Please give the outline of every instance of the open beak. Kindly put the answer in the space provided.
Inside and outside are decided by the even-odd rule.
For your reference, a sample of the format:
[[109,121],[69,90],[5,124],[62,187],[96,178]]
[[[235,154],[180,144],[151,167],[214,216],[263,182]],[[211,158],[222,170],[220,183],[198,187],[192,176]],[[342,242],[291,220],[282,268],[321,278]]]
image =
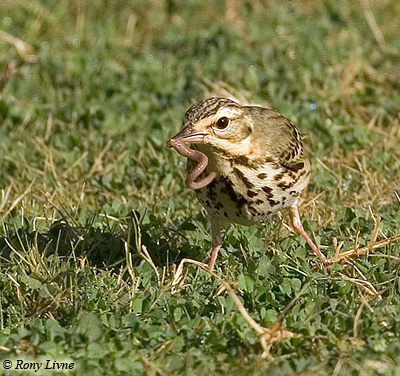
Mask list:
[[186,143],[204,143],[207,136],[209,136],[209,133],[200,132],[194,133],[193,134],[193,129],[189,127],[186,127],[176,135],[174,137],[167,141],[167,145],[168,147],[172,147],[172,143],[179,140],[180,141]]

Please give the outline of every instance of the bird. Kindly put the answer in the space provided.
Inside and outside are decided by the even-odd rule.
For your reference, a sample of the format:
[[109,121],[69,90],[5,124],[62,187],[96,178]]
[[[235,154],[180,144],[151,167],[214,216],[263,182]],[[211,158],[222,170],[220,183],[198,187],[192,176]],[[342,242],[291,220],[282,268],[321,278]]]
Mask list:
[[266,223],[273,215],[283,211],[288,211],[291,225],[304,239],[323,264],[328,264],[327,259],[305,231],[301,222],[298,209],[302,193],[306,190],[310,179],[311,171],[310,162],[298,129],[292,122],[273,108],[254,105],[242,105],[232,99],[221,97],[211,97],[195,103],[188,108],[184,114],[182,131],[167,141],[167,146],[174,148],[181,154],[188,158],[186,183],[187,187],[195,190],[198,198],[206,210],[211,224],[212,246],[211,257],[208,266],[209,270],[213,271],[219,251],[223,244],[223,234],[229,225],[234,224],[249,226]]

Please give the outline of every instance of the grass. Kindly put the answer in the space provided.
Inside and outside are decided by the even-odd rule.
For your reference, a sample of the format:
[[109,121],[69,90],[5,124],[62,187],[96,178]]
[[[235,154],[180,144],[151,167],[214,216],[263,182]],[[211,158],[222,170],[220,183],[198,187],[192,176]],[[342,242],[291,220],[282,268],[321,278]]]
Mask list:
[[17,71],[0,84],[0,214],[1,218],[0,261],[0,360],[18,358],[74,361],[76,369],[68,374],[117,375],[237,375],[396,375],[400,373],[400,245],[395,242],[329,271],[320,268],[302,239],[287,232],[276,219],[266,229],[231,227],[217,264],[217,275],[232,286],[249,314],[260,326],[271,327],[277,320],[295,336],[272,345],[269,359],[263,359],[260,340],[217,279],[193,265],[184,265],[181,285],[172,286],[180,259],[208,260],[211,235],[203,210],[183,184],[185,160],[165,147],[165,141],[179,130],[184,109],[194,100],[212,92],[233,94],[247,102],[271,105],[299,125],[311,154],[313,172],[310,187],[301,209],[303,223],[330,256],[334,256],[333,239],[346,250],[400,234],[400,74],[399,3],[394,0],[263,2],[172,0],[168,1],[2,0],[0,7],[0,73],[13,61]]

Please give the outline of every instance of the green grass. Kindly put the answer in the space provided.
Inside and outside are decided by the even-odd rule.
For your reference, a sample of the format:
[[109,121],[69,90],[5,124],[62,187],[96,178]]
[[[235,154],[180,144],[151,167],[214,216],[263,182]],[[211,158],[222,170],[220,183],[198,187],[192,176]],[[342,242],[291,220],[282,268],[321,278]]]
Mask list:
[[[185,160],[165,146],[165,141],[179,130],[185,107],[208,93],[231,93],[247,102],[271,105],[299,125],[311,154],[313,172],[308,194],[301,208],[303,223],[330,256],[335,253],[331,243],[335,237],[345,250],[369,244],[377,218],[381,218],[378,240],[400,234],[400,40],[398,25],[400,6],[396,0],[266,2],[157,0],[109,1],[3,0],[0,5],[0,73],[14,60],[18,68],[0,94],[0,255],[0,361],[19,358],[75,361],[75,370],[67,374],[116,375],[396,375],[400,374],[400,245],[393,243],[347,265],[336,265],[330,272],[320,268],[301,238],[290,234],[275,219],[266,229],[231,227],[217,262],[217,274],[233,286],[249,313],[259,324],[270,328],[278,318],[296,337],[272,345],[270,359],[262,359],[260,340],[213,277],[194,266],[185,266],[183,286],[173,289],[172,283],[179,261],[184,257],[207,262],[210,246],[209,227],[202,208],[183,184]],[[10,35],[26,43],[22,49]]]

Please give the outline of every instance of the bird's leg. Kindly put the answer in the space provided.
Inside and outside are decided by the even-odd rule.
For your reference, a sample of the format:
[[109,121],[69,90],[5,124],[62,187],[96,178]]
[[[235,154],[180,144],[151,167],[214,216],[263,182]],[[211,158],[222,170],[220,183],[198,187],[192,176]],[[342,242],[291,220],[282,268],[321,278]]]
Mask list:
[[222,246],[222,233],[225,228],[225,224],[220,221],[216,220],[218,219],[211,218],[211,222],[212,242],[213,246],[212,250],[211,257],[209,264],[209,270],[212,271],[214,267],[218,254],[219,251]]
[[294,229],[303,237],[312,250],[319,258],[321,262],[325,265],[329,264],[329,263],[326,257],[322,254],[318,248],[308,235],[304,229],[301,223],[297,206],[295,206],[290,208],[290,214],[291,224]]
[[214,267],[216,259],[217,259],[218,253],[220,249],[222,246],[223,245],[217,242],[215,244],[213,241],[213,245],[211,257],[209,264],[209,270],[212,271]]

